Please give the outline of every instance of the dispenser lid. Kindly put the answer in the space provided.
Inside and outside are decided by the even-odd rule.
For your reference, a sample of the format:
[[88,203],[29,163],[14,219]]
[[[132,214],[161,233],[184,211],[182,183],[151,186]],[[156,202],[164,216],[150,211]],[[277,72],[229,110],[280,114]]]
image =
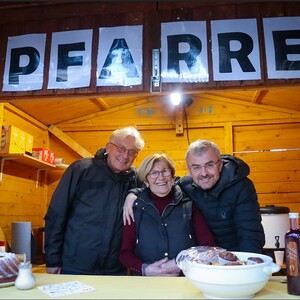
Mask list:
[[265,205],[267,206],[260,207],[260,210],[261,214],[288,214],[290,211],[291,210],[287,207],[271,205]]

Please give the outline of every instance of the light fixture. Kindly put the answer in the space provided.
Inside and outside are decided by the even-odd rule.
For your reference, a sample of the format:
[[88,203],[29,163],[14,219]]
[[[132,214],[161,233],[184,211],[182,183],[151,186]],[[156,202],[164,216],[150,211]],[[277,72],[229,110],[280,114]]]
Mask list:
[[188,107],[192,105],[193,101],[193,99],[189,97],[185,97],[183,101],[183,105],[186,107]]
[[170,100],[173,105],[177,106],[182,103],[185,107],[189,107],[193,102],[192,98],[188,97],[184,95],[180,95],[182,94],[177,92],[175,93],[170,94]]
[[181,102],[181,94],[179,93],[173,93],[171,94],[170,95],[170,100],[172,104],[176,106],[180,104]]

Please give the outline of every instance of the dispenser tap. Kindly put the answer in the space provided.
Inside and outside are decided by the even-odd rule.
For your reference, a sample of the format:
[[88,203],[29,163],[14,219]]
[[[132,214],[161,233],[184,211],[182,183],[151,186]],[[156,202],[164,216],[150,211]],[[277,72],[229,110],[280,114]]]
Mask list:
[[278,249],[280,246],[279,240],[279,236],[275,236],[276,244],[275,242],[275,247]]

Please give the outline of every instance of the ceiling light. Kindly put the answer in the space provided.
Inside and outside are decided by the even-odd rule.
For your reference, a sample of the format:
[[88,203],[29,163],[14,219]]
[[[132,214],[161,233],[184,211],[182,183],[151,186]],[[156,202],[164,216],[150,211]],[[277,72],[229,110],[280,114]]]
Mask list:
[[179,93],[173,93],[170,95],[170,99],[172,104],[177,106],[178,105],[181,103],[181,94]]

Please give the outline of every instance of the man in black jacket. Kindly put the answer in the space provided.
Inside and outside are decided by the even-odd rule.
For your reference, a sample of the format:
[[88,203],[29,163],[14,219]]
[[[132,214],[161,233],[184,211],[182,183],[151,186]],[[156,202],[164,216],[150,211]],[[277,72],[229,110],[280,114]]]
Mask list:
[[186,161],[189,174],[180,179],[179,183],[183,190],[196,204],[202,213],[214,235],[218,246],[231,251],[238,251],[262,253],[265,242],[265,237],[263,228],[261,221],[260,209],[255,188],[253,182],[247,177],[250,172],[249,167],[245,162],[238,158],[230,155],[221,155],[218,146],[213,142],[206,140],[197,140],[190,145],[186,154]]
[[122,220],[122,209],[126,193],[131,188],[137,187],[139,183],[135,168],[131,167],[138,153],[144,146],[144,141],[137,130],[131,127],[114,130],[105,148],[97,152],[94,158],[83,158],[71,164],[63,175],[52,197],[45,219],[45,253],[46,269],[48,273],[103,275],[124,275],[126,271],[119,261],[119,254],[123,227]]

